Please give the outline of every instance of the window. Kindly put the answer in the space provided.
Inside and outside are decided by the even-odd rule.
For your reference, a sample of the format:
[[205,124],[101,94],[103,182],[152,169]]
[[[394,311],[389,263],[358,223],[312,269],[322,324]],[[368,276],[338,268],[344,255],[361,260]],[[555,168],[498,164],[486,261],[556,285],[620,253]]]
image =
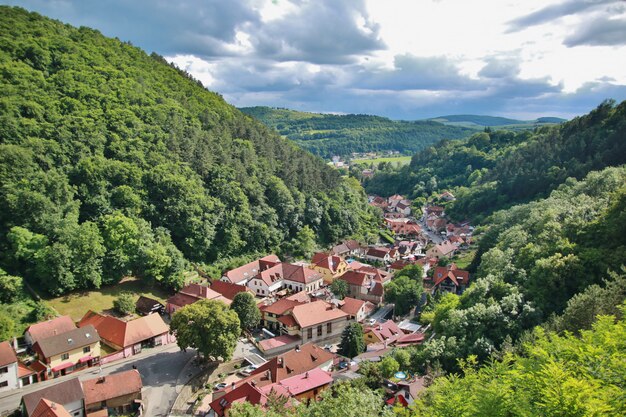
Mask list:
[[7,387],[8,385],[8,381],[2,381],[4,382],[0,382],[0,388]]
[[90,346],[87,346],[83,348],[83,353],[89,353],[90,351]]
[[327,323],[327,334],[333,333],[332,332],[332,323]]
[[313,335],[312,332],[312,328],[309,328],[307,331],[307,337],[308,339],[312,339]]
[[69,359],[69,354],[67,353],[65,353],[61,355],[61,360],[65,360]]
[[0,370],[0,374],[8,373],[8,367],[1,367]]
[[317,328],[317,336],[322,336],[323,325],[322,327],[322,325],[318,325]]

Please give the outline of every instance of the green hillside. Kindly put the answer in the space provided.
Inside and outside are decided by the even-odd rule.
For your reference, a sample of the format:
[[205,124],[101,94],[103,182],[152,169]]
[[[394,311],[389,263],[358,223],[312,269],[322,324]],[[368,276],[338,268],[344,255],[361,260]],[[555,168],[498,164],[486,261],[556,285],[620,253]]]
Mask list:
[[482,217],[500,208],[546,196],[569,177],[581,179],[590,171],[626,163],[626,102],[617,105],[609,100],[588,114],[557,126],[544,126],[531,131],[514,132],[508,131],[477,132],[468,139],[441,142],[418,153],[413,157],[410,165],[399,170],[381,172],[365,184],[367,191],[374,194],[391,195],[397,192],[415,197],[427,197],[438,190],[451,189],[458,198],[448,211],[457,218],[473,218]]
[[188,262],[209,263],[233,257],[289,248],[295,252],[312,237],[325,244],[347,236],[362,236],[373,219],[360,186],[354,180],[344,181],[320,159],[305,152],[225,102],[220,95],[205,90],[200,83],[154,54],[150,56],[132,45],[104,37],[97,30],[69,26],[19,8],[0,7],[0,267],[8,273],[26,278],[32,285],[54,294],[116,282],[128,273],[172,287],[179,287]]
[[443,139],[457,139],[469,136],[475,130],[464,127],[448,126],[432,121],[393,121],[384,117],[365,115],[338,115],[309,113],[266,107],[248,107],[240,110],[258,119],[268,126],[277,130],[282,135],[291,139],[304,149],[327,159],[334,155],[348,156],[355,152],[363,153],[368,152],[397,151],[408,155],[421,150]]
[[454,125],[472,127],[479,129],[486,127],[490,127],[495,129],[502,128],[521,128],[528,129],[536,127],[543,124],[558,124],[566,121],[565,119],[554,117],[541,117],[535,120],[530,120],[526,121],[507,118],[482,115],[449,115],[428,119],[430,120],[442,123],[448,125]]

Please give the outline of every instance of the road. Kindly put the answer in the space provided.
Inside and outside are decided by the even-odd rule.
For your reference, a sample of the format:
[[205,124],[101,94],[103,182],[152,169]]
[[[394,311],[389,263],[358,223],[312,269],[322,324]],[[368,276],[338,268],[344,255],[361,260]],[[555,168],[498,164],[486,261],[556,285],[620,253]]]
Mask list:
[[108,364],[103,366],[100,374],[97,368],[92,368],[77,372],[67,376],[35,384],[16,390],[0,393],[0,413],[18,408],[23,395],[27,394],[68,379],[78,377],[82,380],[91,379],[96,377],[130,369],[135,365],[141,374],[144,387],[143,396],[146,407],[146,415],[155,417],[160,416],[166,416],[177,395],[176,388],[189,380],[195,373],[195,367],[187,366],[195,355],[195,350],[189,349],[182,353],[176,344],[172,344],[152,349],[144,349],[141,354],[119,361]]
[[417,220],[418,224],[420,225],[422,229],[422,233],[426,235],[434,244],[438,244],[442,242],[444,240],[441,235],[433,232],[429,230],[428,229],[425,222],[421,218]]
[[394,305],[392,304],[388,304],[382,307],[369,317],[369,319],[374,319],[378,322],[380,322],[384,321],[385,317],[389,315],[392,311],[394,307]]

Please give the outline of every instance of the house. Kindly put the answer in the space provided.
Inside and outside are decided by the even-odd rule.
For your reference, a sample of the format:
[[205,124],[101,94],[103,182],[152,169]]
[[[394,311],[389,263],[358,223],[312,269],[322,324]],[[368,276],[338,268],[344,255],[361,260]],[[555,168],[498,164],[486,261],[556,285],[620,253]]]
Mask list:
[[116,415],[133,415],[139,409],[142,398],[142,382],[140,374],[137,370],[134,369],[86,380],[82,384],[84,396],[85,409],[88,415],[104,410],[108,410],[107,416],[112,412]]
[[369,204],[375,207],[377,207],[383,210],[383,211],[387,209],[389,207],[389,203],[384,198],[377,196],[369,203]]
[[246,285],[252,277],[256,276],[261,272],[272,267],[281,262],[277,256],[272,254],[251,262],[242,266],[226,272],[222,276],[221,280],[227,282],[240,285]]
[[433,291],[449,292],[457,294],[461,294],[467,287],[469,283],[469,272],[467,271],[458,269],[456,265],[454,263],[443,267],[436,267],[433,274]]
[[37,323],[30,326],[25,330],[24,337],[26,342],[29,346],[33,346],[38,340],[46,338],[72,330],[77,328],[70,316],[60,316],[62,317],[57,317],[44,322]]
[[174,312],[183,307],[194,303],[202,299],[217,300],[221,301],[228,305],[230,305],[232,301],[207,286],[198,284],[190,284],[186,286],[173,296],[168,298],[166,306],[166,312],[171,316]]
[[18,388],[19,387],[18,370],[18,360],[14,350],[9,341],[0,342],[0,392]]
[[[29,417],[36,417],[35,411],[42,412],[46,407],[56,412],[55,408],[59,408],[58,416],[64,416],[60,407],[68,414],[74,417],[85,417],[84,396],[82,386],[78,378],[73,378],[47,387],[23,396],[21,402],[22,415]],[[49,402],[41,406],[41,400],[46,400]],[[56,407],[51,407],[53,402]]]
[[165,307],[160,301],[141,295],[136,303],[136,310],[139,314],[144,315],[153,314],[151,313],[163,314],[165,311]]
[[263,407],[268,402],[268,397],[261,390],[261,389],[250,383],[244,383],[232,390],[216,398],[209,404],[210,410],[204,417],[222,417],[227,415],[227,411],[231,407],[233,403],[238,403],[245,402]]
[[405,218],[395,219],[389,219],[385,219],[388,228],[398,235],[405,236],[412,236],[416,237],[420,235],[422,231],[421,227],[417,224]]
[[361,300],[349,297],[345,297],[339,304],[341,310],[349,315],[350,319],[354,320],[358,322],[362,322],[376,307],[370,302]]
[[322,392],[334,381],[330,373],[319,368],[315,368],[311,370],[282,380],[269,386],[263,387],[267,393],[273,389],[277,392],[286,392],[292,397],[301,402],[313,400],[317,399]]
[[88,325],[81,328],[77,328],[44,339],[40,339],[34,344],[32,348],[36,355],[39,362],[46,367],[45,378],[55,378],[59,376],[66,375],[78,369],[98,364],[100,360],[100,337],[96,329],[92,325]]
[[320,273],[305,266],[285,263],[283,264],[284,280],[284,287],[295,292],[303,291],[310,292],[318,290],[323,285],[323,277]]
[[169,328],[160,315],[154,314],[141,317],[128,321],[124,321],[117,318],[96,313],[92,311],[88,311],[78,324],[82,328],[91,327],[95,328],[105,344],[117,351],[123,351],[123,357],[128,357],[140,353],[143,348],[164,345],[169,343],[175,340],[173,336],[169,334]]
[[400,203],[399,201],[395,207],[395,211],[404,215],[407,216],[411,215],[411,208],[410,204],[406,204],[406,203],[401,201]]
[[288,316],[283,316],[278,320],[281,324],[281,333],[299,337],[305,343],[312,342],[316,343],[333,339],[340,337],[350,318],[348,314],[337,308],[333,305],[321,300],[308,303],[296,305]]
[[254,292],[247,287],[242,285],[234,284],[229,282],[218,280],[214,280],[210,285],[210,289],[218,293],[225,298],[232,301],[236,295],[242,292],[248,292],[254,295]]
[[428,229],[434,232],[442,232],[446,229],[447,225],[447,221],[445,218],[441,218],[437,217],[431,218],[432,214],[426,221],[426,225]]
[[447,191],[446,191],[441,194],[440,194],[439,198],[444,201],[448,202],[455,201],[455,196],[451,193]]
[[425,377],[419,377],[409,380],[401,381],[397,383],[398,390],[386,402],[388,405],[393,406],[401,405],[403,407],[407,407],[413,404],[420,394],[420,393],[426,389],[426,384]]
[[362,174],[361,172],[363,178],[372,178],[374,175],[374,171],[371,169],[366,169],[362,170]]
[[427,215],[432,214],[436,215],[437,217],[441,217],[445,215],[445,211],[444,207],[438,206],[427,206],[426,209],[426,213]]
[[349,271],[339,278],[338,279],[346,281],[348,284],[348,296],[354,298],[370,302],[376,305],[380,304],[382,301],[384,292],[382,283],[375,280],[373,275],[364,272],[360,271]]
[[50,401],[44,398],[42,398],[37,406],[31,415],[31,417],[72,417],[65,408],[65,407],[59,404]]
[[330,284],[336,278],[340,276],[348,270],[348,265],[344,259],[340,256],[319,252],[314,254],[310,266],[311,269],[322,275],[324,283]]
[[356,271],[368,274],[374,281],[377,281],[384,285],[388,284],[391,280],[392,277],[391,274],[384,270],[380,269],[367,265],[363,265]]
[[366,344],[377,343],[385,343],[390,344],[405,335],[404,333],[393,320],[387,320],[386,322],[364,329],[364,339]]
[[279,317],[286,315],[296,306],[304,303],[303,301],[293,300],[287,298],[283,298],[269,305],[264,305],[260,307],[262,317],[261,324],[266,328],[276,333],[280,332],[280,325],[278,321]]
[[388,201],[388,206],[393,209],[394,208],[398,205],[397,204],[404,200],[404,197],[400,195],[396,194],[388,198],[387,203]]
[[384,247],[369,247],[365,255],[365,259],[377,262],[386,263],[390,261],[390,253],[391,249]]
[[454,256],[458,248],[454,244],[447,240],[435,245],[426,251],[426,258],[437,258],[435,259],[448,258]]
[[343,257],[354,256],[359,257],[364,255],[364,251],[361,245],[358,241],[354,240],[347,240],[342,243],[331,248],[330,252],[331,254]]

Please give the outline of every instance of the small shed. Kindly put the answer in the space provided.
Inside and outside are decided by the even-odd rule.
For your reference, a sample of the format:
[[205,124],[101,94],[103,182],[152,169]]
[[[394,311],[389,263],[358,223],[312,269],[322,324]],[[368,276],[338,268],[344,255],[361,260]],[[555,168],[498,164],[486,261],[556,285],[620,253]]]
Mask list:
[[143,316],[157,312],[155,313],[163,314],[165,310],[165,306],[157,300],[144,296],[140,296],[136,303],[136,311]]

